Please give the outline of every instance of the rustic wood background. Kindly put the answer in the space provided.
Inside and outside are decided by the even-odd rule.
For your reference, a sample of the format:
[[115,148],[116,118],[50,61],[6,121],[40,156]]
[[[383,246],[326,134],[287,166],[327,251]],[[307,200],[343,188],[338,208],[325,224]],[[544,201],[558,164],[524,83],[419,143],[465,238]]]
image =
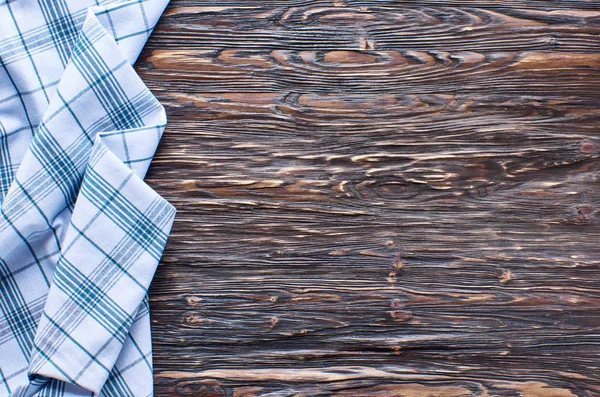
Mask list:
[[358,396],[391,397],[526,396],[560,397],[600,396],[600,2],[593,0],[433,0],[417,1],[349,0],[313,1],[301,0],[173,0],[136,65],[141,76],[165,106],[171,121],[147,181],[178,208],[178,216],[151,291],[157,397],[266,396]]

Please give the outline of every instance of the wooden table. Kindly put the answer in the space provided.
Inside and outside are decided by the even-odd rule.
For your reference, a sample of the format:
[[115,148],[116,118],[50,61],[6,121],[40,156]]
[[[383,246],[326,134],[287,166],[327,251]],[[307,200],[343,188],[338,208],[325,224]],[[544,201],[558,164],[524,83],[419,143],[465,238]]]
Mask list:
[[360,396],[383,397],[533,396],[548,397],[600,396],[600,1],[494,0],[357,1],[247,0],[198,1],[178,0],[171,3],[136,65],[141,76],[166,107],[170,122],[147,181],[179,209],[177,218],[151,291],[156,396]]

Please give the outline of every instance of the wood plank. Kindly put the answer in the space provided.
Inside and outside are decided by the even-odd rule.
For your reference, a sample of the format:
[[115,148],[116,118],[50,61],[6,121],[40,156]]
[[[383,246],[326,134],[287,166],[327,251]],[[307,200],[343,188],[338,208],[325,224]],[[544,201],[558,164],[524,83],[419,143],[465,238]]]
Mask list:
[[598,50],[598,34],[600,27],[600,6],[594,2],[595,9],[552,9],[461,7],[451,7],[443,1],[431,6],[404,7],[397,4],[357,2],[337,6],[328,1],[324,2],[250,3],[239,2],[229,5],[209,6],[175,5],[168,9],[148,46],[149,50],[156,49],[181,48],[222,49],[230,47],[242,47],[246,49],[325,50],[339,49],[370,50],[391,50],[483,51],[522,50],[583,51],[594,52]]
[[178,208],[178,215],[151,292],[156,396],[594,396],[600,394],[600,209],[600,51],[600,8],[593,1],[448,1],[394,1],[282,1],[264,2],[232,0],[217,3],[206,1],[173,1],[141,56],[136,69],[166,107],[170,122],[148,177],[148,182]]

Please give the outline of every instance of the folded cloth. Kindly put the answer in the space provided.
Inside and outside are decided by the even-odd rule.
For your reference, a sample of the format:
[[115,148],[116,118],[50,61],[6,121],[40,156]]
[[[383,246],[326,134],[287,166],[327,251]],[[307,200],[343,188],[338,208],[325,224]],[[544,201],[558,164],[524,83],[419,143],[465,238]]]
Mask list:
[[164,109],[131,68],[169,0],[0,0],[0,396],[151,396],[153,392],[151,345],[147,290],[160,259],[175,215],[175,208],[142,181],[167,123]]

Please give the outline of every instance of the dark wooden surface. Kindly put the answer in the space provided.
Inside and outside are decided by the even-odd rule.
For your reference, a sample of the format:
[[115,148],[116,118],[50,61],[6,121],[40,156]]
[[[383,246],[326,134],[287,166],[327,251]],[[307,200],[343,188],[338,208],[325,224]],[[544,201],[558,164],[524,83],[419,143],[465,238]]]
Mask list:
[[167,109],[170,123],[147,181],[178,208],[178,217],[151,290],[156,396],[316,396],[431,397],[488,396],[562,397],[600,396],[600,2],[590,0],[536,1],[383,1],[365,0],[181,1],[173,1],[141,56],[136,69]]

